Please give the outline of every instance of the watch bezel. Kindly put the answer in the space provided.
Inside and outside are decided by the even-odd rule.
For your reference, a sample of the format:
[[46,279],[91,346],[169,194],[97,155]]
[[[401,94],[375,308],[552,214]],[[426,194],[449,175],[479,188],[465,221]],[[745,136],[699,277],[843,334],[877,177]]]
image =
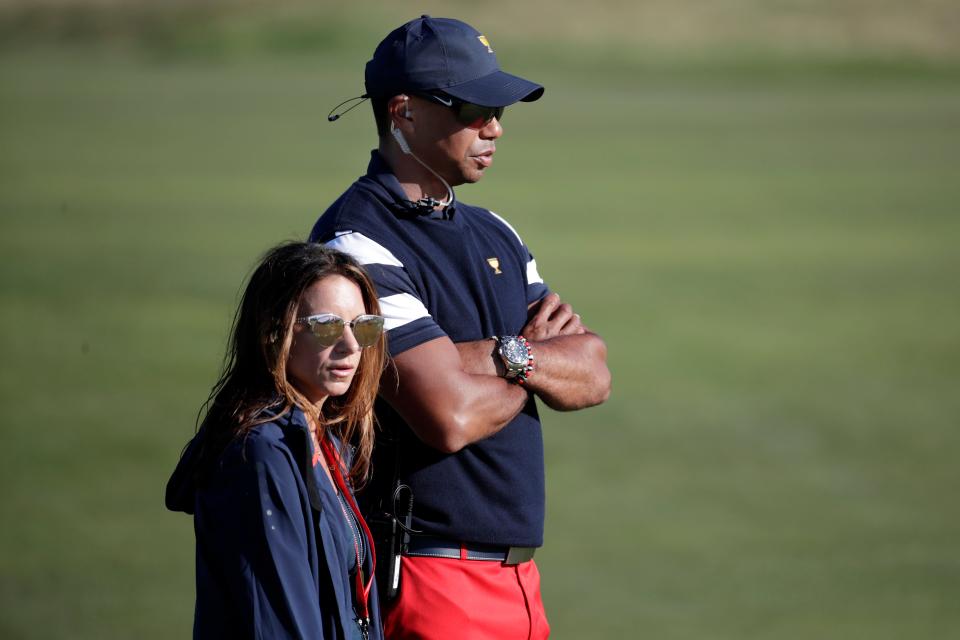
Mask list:
[[[506,371],[504,377],[508,379],[514,379],[527,369],[529,362],[530,350],[525,341],[518,336],[502,336],[498,338],[498,353],[505,366]],[[518,347],[522,350],[523,355],[521,360],[514,360],[508,355],[508,351]]]

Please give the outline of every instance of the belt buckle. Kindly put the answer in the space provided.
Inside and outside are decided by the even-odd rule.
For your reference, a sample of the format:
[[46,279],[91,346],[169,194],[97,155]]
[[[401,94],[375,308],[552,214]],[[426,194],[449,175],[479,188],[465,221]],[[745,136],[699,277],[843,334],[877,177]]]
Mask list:
[[534,556],[536,548],[534,547],[509,547],[504,564],[507,565],[517,565],[532,560]]

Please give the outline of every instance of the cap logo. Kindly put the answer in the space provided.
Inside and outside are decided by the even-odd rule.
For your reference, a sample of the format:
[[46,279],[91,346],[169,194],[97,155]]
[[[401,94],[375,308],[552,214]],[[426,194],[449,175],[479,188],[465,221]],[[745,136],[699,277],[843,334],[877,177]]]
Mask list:
[[487,38],[483,34],[476,37],[487,49],[488,53],[494,53],[494,52]]
[[496,257],[491,257],[487,259],[487,262],[492,269],[494,270],[494,274],[499,275],[503,273],[500,268],[499,259]]

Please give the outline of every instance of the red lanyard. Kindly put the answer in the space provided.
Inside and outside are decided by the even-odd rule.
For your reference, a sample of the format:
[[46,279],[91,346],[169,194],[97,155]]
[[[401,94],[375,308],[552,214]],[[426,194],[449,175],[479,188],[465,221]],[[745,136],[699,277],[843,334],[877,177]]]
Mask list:
[[354,542],[357,559],[357,567],[355,585],[357,602],[360,608],[360,615],[364,618],[364,622],[368,625],[370,620],[369,605],[369,594],[372,587],[374,572],[376,564],[372,535],[346,482],[341,471],[342,464],[339,455],[328,438],[324,437],[321,442],[323,453],[329,467],[335,483],[347,501],[355,516],[361,530],[361,534],[366,536],[371,562],[370,579],[364,584],[359,547],[355,539]]

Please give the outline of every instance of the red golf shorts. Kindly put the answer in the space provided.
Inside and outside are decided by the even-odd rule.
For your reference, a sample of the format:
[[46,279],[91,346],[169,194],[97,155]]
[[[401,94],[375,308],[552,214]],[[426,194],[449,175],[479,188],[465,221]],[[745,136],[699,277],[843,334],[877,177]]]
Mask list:
[[438,639],[449,640],[541,640],[549,637],[549,629],[541,597],[539,572],[533,560],[516,565],[507,565],[493,561],[404,556],[402,560],[401,594],[384,608],[384,633],[388,640]]

